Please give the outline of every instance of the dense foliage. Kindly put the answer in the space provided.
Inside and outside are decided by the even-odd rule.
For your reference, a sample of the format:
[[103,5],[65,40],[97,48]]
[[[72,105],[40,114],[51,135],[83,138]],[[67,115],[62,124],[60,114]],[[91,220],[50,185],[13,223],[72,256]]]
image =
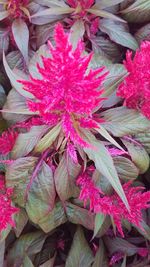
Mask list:
[[150,267],[150,171],[149,167],[150,139],[150,0],[18,0],[0,0],[0,162],[0,266],[7,267],[141,267]]

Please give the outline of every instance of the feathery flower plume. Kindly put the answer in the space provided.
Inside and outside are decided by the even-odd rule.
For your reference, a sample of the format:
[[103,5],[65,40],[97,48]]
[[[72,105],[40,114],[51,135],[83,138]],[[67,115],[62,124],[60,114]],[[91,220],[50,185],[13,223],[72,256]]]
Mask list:
[[128,76],[126,77],[124,81],[119,87],[117,93],[117,95],[124,99],[124,105],[128,107],[128,108],[132,108],[138,110],[145,116],[149,119],[150,119],[150,42],[146,41],[141,44],[141,45],[140,49],[136,51],[136,53],[133,59],[132,58],[132,52],[128,51],[126,56],[126,60],[124,63],[124,65],[128,72]]
[[81,186],[81,190],[79,198],[84,201],[84,206],[89,200],[90,206],[90,210],[93,210],[95,214],[96,213],[102,213],[106,215],[110,215],[114,220],[114,224],[115,223],[118,230],[121,235],[124,236],[121,224],[121,222],[123,219],[127,220],[131,223],[142,229],[142,224],[141,226],[142,218],[142,210],[147,208],[150,207],[150,191],[141,193],[144,189],[144,187],[133,187],[130,182],[128,182],[123,185],[123,189],[126,195],[130,208],[130,212],[127,210],[124,204],[120,198],[115,192],[111,195],[110,196],[106,195],[103,194],[100,189],[96,187],[90,176],[88,171],[86,171],[78,177],[77,181],[77,185]]
[[6,155],[10,152],[11,152],[12,149],[15,143],[18,136],[18,133],[12,130],[7,130],[9,131],[4,131],[0,137],[0,154],[5,155]]
[[13,18],[17,18],[21,17],[25,15],[24,10],[24,8],[28,5],[29,1],[30,0],[8,0],[6,3],[6,8],[9,12],[10,14]]
[[13,228],[15,225],[15,223],[12,217],[13,215],[19,211],[19,209],[11,205],[11,198],[13,191],[13,189],[11,188],[5,188],[4,177],[3,175],[0,175],[0,231],[1,231],[7,228],[8,225],[11,225]]
[[71,140],[75,144],[79,144],[82,146],[87,146],[87,143],[80,137],[80,127],[87,128],[93,128],[97,127],[97,122],[93,119],[92,114],[97,106],[101,104],[103,98],[101,98],[102,90],[99,89],[107,74],[101,74],[104,68],[100,68],[95,70],[87,70],[93,54],[86,55],[82,55],[84,49],[82,41],[78,42],[77,48],[74,51],[69,39],[69,35],[65,33],[61,24],[57,24],[55,28],[54,38],[55,42],[55,46],[54,48],[50,42],[48,44],[50,52],[49,58],[42,57],[43,66],[37,65],[38,72],[41,76],[41,79],[37,79],[30,76],[30,81],[18,81],[24,85],[24,90],[34,94],[35,100],[27,100],[28,107],[31,111],[38,112],[44,123],[53,126],[61,123],[62,128],[66,138]]

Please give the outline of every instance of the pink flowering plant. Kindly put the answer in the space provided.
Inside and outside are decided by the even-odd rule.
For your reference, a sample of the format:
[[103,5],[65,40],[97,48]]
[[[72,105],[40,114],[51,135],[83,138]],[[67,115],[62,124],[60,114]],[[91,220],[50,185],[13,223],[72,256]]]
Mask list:
[[1,244],[0,263],[2,267],[44,267],[48,266],[57,267],[95,267],[99,266],[130,267],[148,267],[150,262],[150,212],[149,168],[150,158],[150,21],[150,7],[148,1],[143,5],[143,0],[130,1],[122,0],[65,0],[41,0],[0,0],[0,155],[0,240]]

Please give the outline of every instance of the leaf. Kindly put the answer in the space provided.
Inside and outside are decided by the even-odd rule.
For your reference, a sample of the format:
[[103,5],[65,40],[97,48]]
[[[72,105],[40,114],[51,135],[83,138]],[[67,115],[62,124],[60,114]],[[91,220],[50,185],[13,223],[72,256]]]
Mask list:
[[145,173],[149,167],[150,161],[149,155],[148,154],[145,149],[144,149],[142,145],[135,143],[134,140],[130,142],[125,139],[122,138],[122,141],[127,148],[132,159],[132,160],[139,169],[140,171],[140,173]]
[[20,209],[19,212],[20,213],[15,214],[15,226],[14,230],[17,238],[18,237],[19,237],[24,228],[28,221],[28,217],[24,209]]
[[149,21],[150,13],[150,1],[144,0],[137,0],[133,2],[134,3],[130,5],[125,9],[120,12],[124,15],[125,19],[129,21],[129,22],[140,23],[141,23],[142,20],[142,24],[143,23],[147,21]]
[[9,12],[7,11],[1,11],[0,14],[0,21],[1,21],[9,16]]
[[14,266],[15,263],[17,265],[15,266],[20,266],[20,263],[24,263],[23,262],[26,256],[30,256],[29,257],[34,255],[41,251],[43,245],[47,236],[44,233],[40,231],[35,231],[37,232],[28,233],[23,235],[18,239],[16,241],[11,249],[9,250],[7,258],[8,264],[10,267]]
[[25,60],[26,64],[28,64],[28,53],[29,37],[29,31],[27,26],[25,22],[20,18],[16,19],[15,19],[12,24],[12,31],[14,39]]
[[96,214],[95,219],[94,231],[93,238],[95,238],[101,227],[105,220],[105,215],[101,213],[97,213],[99,214]]
[[[38,224],[41,218],[43,218],[49,212],[54,208],[55,198],[56,194],[54,185],[53,174],[51,169],[44,161],[40,169],[32,183],[30,188],[29,188],[27,200],[26,205],[25,207],[29,217],[33,223]],[[27,190],[28,189],[28,185],[30,185],[30,180],[27,186]],[[25,194],[28,191],[26,190]]]
[[99,125],[99,128],[95,128],[96,131],[107,140],[116,147],[122,151],[126,152],[125,151],[118,143],[117,143],[113,137],[111,137],[111,135],[106,131],[108,130],[104,130],[106,129],[101,126],[103,125]]
[[137,253],[138,249],[139,248],[134,245],[130,243],[124,239],[119,238],[117,237],[113,238],[113,239],[107,236],[105,236],[104,239],[104,243],[105,243],[108,250],[111,255],[118,251],[122,252],[128,256],[131,256]]
[[[117,137],[121,137],[127,135],[136,134],[144,131],[150,127],[150,121],[147,119],[141,114],[135,110],[126,108],[127,107],[116,107],[118,108],[113,108],[101,113],[102,116],[105,121],[103,124],[103,127],[115,136]],[[121,117],[121,121],[120,119]]]
[[76,48],[79,41],[80,40],[83,38],[85,31],[84,22],[81,20],[76,20],[72,27],[71,26],[70,33],[70,40],[72,44],[74,50]]
[[134,135],[134,140],[142,144],[143,146],[150,155],[150,131],[148,131],[150,130],[146,131],[142,133],[138,133]]
[[90,249],[86,240],[83,233],[82,229],[79,226],[74,236],[73,242],[71,246],[71,248],[69,252],[68,258],[67,258],[65,267],[76,267],[74,266],[83,267],[90,267],[92,262],[93,262],[93,257],[91,249]]
[[44,151],[51,146],[58,136],[60,132],[61,128],[60,124],[58,124],[52,128],[38,143],[35,147],[34,151],[40,153]]
[[115,167],[113,162],[112,158],[102,142],[95,140],[90,140],[90,144],[97,149],[94,149],[96,150],[89,148],[84,148],[84,150],[87,154],[88,156],[95,164],[96,169],[107,178],[114,189],[118,194],[127,208],[129,208],[127,200],[120,181]]
[[9,78],[12,85],[18,92],[21,95],[27,98],[34,98],[32,94],[28,92],[23,89],[23,85],[17,81],[20,80],[24,80],[25,78],[20,76],[10,69],[10,68],[6,60],[5,54],[3,52],[3,62],[5,69],[6,72],[8,77]]
[[121,156],[115,156],[117,157],[113,157],[113,161],[117,171],[118,175],[120,178],[121,179],[125,181],[132,180],[132,181],[136,179],[137,178],[139,174],[139,170],[132,161],[125,157]]
[[19,267],[34,267],[34,264],[33,266],[32,262],[28,256],[25,256],[25,257],[21,266]]
[[69,14],[73,12],[74,10],[73,8],[67,7],[56,7],[52,8],[48,8],[44,10],[40,11],[39,12],[32,15],[31,18],[31,19],[33,18],[47,16],[53,15],[57,16],[55,15]]
[[108,266],[108,261],[106,255],[103,242],[101,239],[99,243],[99,248],[96,253],[94,262],[92,266],[93,267],[108,267],[109,265]]
[[53,258],[50,259],[46,262],[39,266],[40,267],[54,267],[55,257],[56,259],[56,253]]
[[79,164],[75,164],[71,159],[68,159],[67,161],[66,154],[64,153],[60,162],[58,166],[55,171],[54,176],[55,185],[57,193],[61,200],[62,201],[64,201],[70,198],[71,197],[77,197],[78,195],[78,189],[75,185],[75,180],[77,177],[79,173],[81,168]]
[[40,219],[39,224],[39,225],[44,232],[47,233],[53,230],[57,227],[61,225],[62,224],[66,223],[67,219],[66,215],[65,214],[64,209],[61,203],[59,201],[55,206],[52,211],[47,213],[48,214],[44,216],[44,217]]
[[109,36],[111,40],[121,45],[129,48],[135,50],[138,48],[138,45],[135,38],[130,34],[126,25],[126,24],[118,22],[108,19],[103,19],[102,21],[101,19],[100,27],[99,25],[101,31],[105,33]]
[[148,40],[146,41],[150,41],[150,23],[149,23],[145,25],[139,29],[138,30],[135,34],[134,36],[139,44],[143,41]]
[[6,183],[7,187],[13,187],[14,189],[13,199],[15,203],[22,207],[25,207],[25,202],[26,204],[25,197],[25,192],[28,184],[36,165],[38,158],[36,157],[26,157],[24,158],[20,158],[16,160],[11,164],[6,167]]
[[1,109],[6,101],[6,95],[4,89],[0,83],[0,109]]
[[66,207],[66,211],[67,217],[70,222],[74,224],[81,225],[83,225],[86,229],[93,230],[94,228],[94,214],[91,212],[85,209],[75,205],[69,202],[67,202]]
[[4,266],[4,261],[5,247],[5,241],[0,241],[0,266],[4,267],[2,266]]
[[35,146],[42,137],[47,131],[49,127],[44,125],[39,125],[41,126],[35,126],[31,127],[31,128],[28,132],[24,133],[20,133],[19,136],[18,136],[12,151],[11,150],[11,155],[13,159],[15,159],[26,156],[27,155],[33,150]]
[[110,0],[96,0],[96,2],[94,6],[93,6],[96,10],[96,8],[103,9],[104,8],[113,6],[118,4],[124,1],[125,0],[112,0],[114,1]]
[[87,10],[88,12],[97,16],[104,17],[102,18],[107,18],[113,20],[121,22],[126,22],[124,20],[117,16],[104,10],[100,10],[96,9],[94,8],[95,7],[91,8]]
[[6,174],[6,183],[8,187],[14,187],[14,193],[13,198],[14,202],[20,206],[25,208],[27,212],[30,219],[36,224],[53,209],[55,200],[55,194],[56,196],[55,190],[53,176],[51,168],[43,161],[37,161],[37,157],[28,157],[24,158],[19,158],[13,163],[7,167]]
[[7,33],[6,29],[0,28],[0,59],[2,54],[3,54],[3,50],[5,52],[7,52],[9,45],[9,32]]
[[65,4],[63,0],[55,0],[55,2],[52,0],[43,0],[42,2],[39,0],[35,0],[35,2],[41,5],[51,7],[55,6],[62,7],[69,6]]

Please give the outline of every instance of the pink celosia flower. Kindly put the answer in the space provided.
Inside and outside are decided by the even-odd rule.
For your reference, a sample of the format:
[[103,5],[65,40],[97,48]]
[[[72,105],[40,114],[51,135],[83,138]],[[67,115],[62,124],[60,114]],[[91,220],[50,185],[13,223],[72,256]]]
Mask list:
[[25,16],[24,9],[28,4],[29,2],[29,0],[8,0],[6,3],[6,10],[8,10],[11,16],[11,17],[16,18]]
[[0,137],[0,152],[2,155],[6,155],[10,152],[11,152],[12,149],[16,141],[18,134],[18,133],[12,130],[8,130],[8,131],[3,132],[1,136]]
[[124,81],[119,87],[117,93],[117,95],[123,98],[124,98],[124,103],[127,107],[139,110],[144,115],[149,119],[150,119],[150,42],[146,41],[141,44],[140,50],[137,50],[133,60],[132,59],[132,52],[127,52],[126,60],[124,64],[128,72],[128,76],[126,77]]
[[80,135],[80,127],[89,128],[97,127],[96,121],[92,118],[92,114],[97,106],[101,103],[102,99],[100,97],[102,93],[99,89],[107,73],[100,75],[104,68],[100,68],[96,70],[88,70],[88,66],[93,54],[86,55],[82,55],[84,48],[81,40],[78,44],[76,49],[74,51],[69,39],[69,35],[65,33],[61,24],[56,24],[54,37],[55,41],[55,49],[50,42],[48,43],[50,51],[50,55],[48,58],[42,57],[43,64],[42,68],[38,63],[37,68],[41,76],[41,79],[36,79],[32,77],[30,81],[19,81],[24,85],[24,89],[34,95],[36,101],[26,101],[30,110],[38,112],[44,123],[51,125],[51,126],[61,122],[62,128],[67,138],[71,140],[73,143],[77,143],[83,146],[87,145]]
[[94,4],[95,0],[67,0],[67,2],[70,6],[74,8],[79,7],[81,7],[82,10],[90,8],[93,4]]
[[15,223],[12,217],[13,215],[19,211],[19,209],[12,206],[11,203],[11,198],[13,191],[13,189],[11,188],[6,189],[5,186],[4,180],[4,176],[2,175],[0,175],[0,231],[1,231],[7,228],[8,225],[15,226]]
[[122,219],[126,219],[127,220],[131,223],[142,229],[141,220],[142,222],[142,210],[147,208],[150,207],[150,191],[142,193],[143,187],[135,187],[131,186],[131,182],[125,183],[123,186],[124,191],[126,195],[130,208],[130,212],[127,210],[124,204],[120,198],[115,192],[110,196],[104,195],[99,188],[96,187],[90,177],[88,173],[89,172],[84,173],[78,177],[77,181],[77,185],[80,185],[81,189],[80,195],[80,199],[84,201],[84,206],[89,200],[90,204],[90,209],[94,211],[96,213],[102,213],[106,215],[110,215],[113,218],[118,230],[123,237],[124,235],[122,229],[121,223]]

